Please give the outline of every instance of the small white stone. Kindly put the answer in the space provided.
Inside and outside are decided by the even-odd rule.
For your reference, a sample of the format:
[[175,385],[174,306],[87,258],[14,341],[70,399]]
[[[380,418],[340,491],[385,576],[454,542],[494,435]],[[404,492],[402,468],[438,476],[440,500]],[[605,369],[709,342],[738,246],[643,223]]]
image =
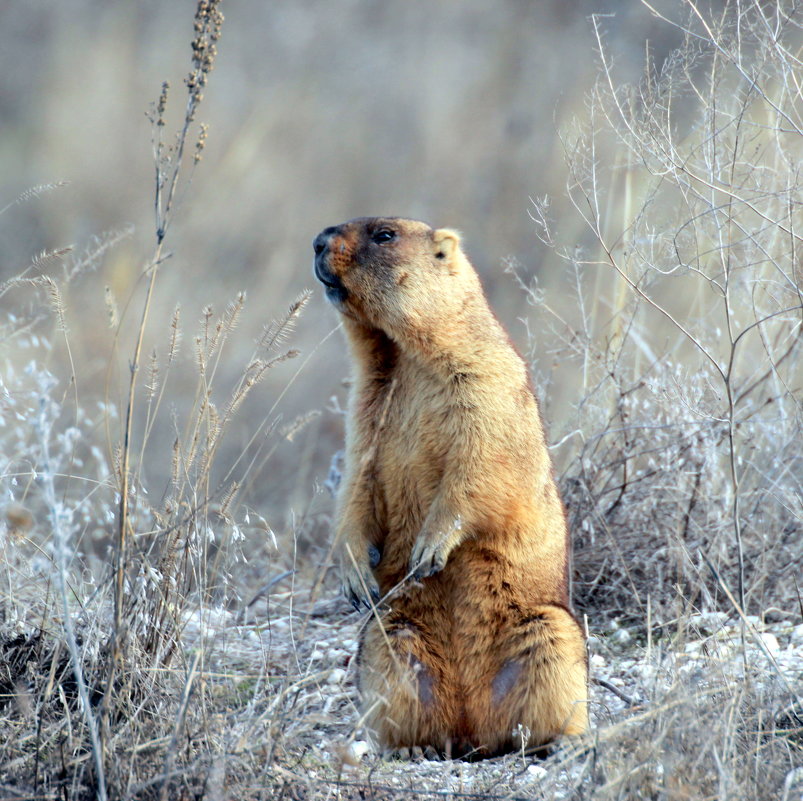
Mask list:
[[611,634],[611,640],[619,645],[627,645],[632,639],[630,633],[625,629],[618,629]]
[[713,633],[719,630],[726,622],[728,617],[725,612],[713,611],[693,615],[689,617],[689,624],[694,626],[700,630],[709,633]]
[[602,668],[606,666],[606,661],[602,655],[598,654],[592,654],[589,661],[591,667],[597,669]]
[[371,747],[369,743],[365,741],[356,741],[351,744],[350,750],[355,759],[359,760],[360,759],[371,751]]
[[323,660],[325,655],[321,650],[315,649],[311,654],[310,659],[313,661],[319,661]]
[[336,668],[331,670],[327,679],[327,683],[332,685],[341,684],[345,678],[346,674],[345,670],[341,668]]
[[341,648],[352,654],[357,648],[357,642],[352,639],[344,639],[341,643]]
[[548,771],[540,765],[532,764],[527,767],[527,772],[528,776],[535,779],[542,779],[548,775]]
[[778,640],[773,634],[765,632],[759,635],[767,650],[773,655],[777,654],[780,650],[780,646]]
[[648,681],[654,679],[657,673],[657,669],[655,665],[646,662],[644,663],[636,663],[633,668],[633,673],[643,680]]

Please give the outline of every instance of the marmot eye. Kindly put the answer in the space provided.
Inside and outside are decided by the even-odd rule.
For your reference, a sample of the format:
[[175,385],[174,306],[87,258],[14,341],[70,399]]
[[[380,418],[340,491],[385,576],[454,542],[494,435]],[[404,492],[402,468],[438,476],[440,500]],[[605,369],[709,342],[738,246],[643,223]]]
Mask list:
[[378,244],[383,244],[391,241],[397,237],[395,231],[388,229],[381,229],[372,235],[372,241]]

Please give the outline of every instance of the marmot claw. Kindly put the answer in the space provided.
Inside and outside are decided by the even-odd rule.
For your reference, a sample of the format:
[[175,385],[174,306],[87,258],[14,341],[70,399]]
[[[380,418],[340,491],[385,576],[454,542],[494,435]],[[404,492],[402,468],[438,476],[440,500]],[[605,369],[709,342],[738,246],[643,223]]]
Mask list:
[[352,568],[343,577],[342,591],[355,610],[359,611],[362,604],[369,610],[378,604],[380,597],[379,586],[370,570],[360,572]]
[[410,561],[410,572],[416,580],[429,577],[441,571],[446,565],[448,554],[445,543],[441,542],[434,543],[419,537],[414,545]]

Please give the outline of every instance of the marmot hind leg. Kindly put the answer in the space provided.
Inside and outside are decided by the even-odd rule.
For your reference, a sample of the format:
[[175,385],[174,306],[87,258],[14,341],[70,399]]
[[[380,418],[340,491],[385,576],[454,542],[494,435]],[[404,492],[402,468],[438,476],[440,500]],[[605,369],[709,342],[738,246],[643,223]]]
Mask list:
[[359,653],[359,682],[366,727],[373,732],[384,750],[431,746],[443,752],[446,735],[453,730],[457,715],[456,692],[453,670],[439,642],[432,636],[430,627],[421,621],[414,621],[395,611],[391,611],[369,622],[364,632]]
[[523,729],[526,739],[525,747],[536,749],[563,735],[576,735],[586,731],[588,723],[587,700],[587,660],[585,644],[581,629],[569,612],[559,606],[545,605],[533,609],[527,614],[513,620],[496,642],[494,670],[482,678],[481,685],[466,694],[467,716],[472,722],[477,740],[490,755],[522,748],[519,732]]

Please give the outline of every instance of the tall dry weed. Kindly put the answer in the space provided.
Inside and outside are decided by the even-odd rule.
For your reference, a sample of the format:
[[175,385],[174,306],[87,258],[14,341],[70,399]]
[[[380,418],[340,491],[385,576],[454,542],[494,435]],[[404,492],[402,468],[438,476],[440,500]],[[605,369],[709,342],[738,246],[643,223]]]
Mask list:
[[[747,613],[758,614],[771,607],[793,608],[803,551],[803,469],[801,336],[803,323],[801,258],[801,145],[800,18],[795,4],[747,4],[711,16],[689,3],[672,23],[684,30],[684,45],[658,69],[648,58],[643,80],[636,86],[618,86],[598,18],[594,20],[601,61],[600,79],[588,98],[588,117],[561,135],[568,166],[567,193],[590,234],[584,242],[563,244],[546,201],[534,201],[531,212],[541,239],[565,262],[580,318],[552,323],[558,341],[553,359],[572,365],[582,376],[583,394],[568,432],[558,435],[563,488],[575,536],[576,596],[582,607],[643,617],[648,602],[668,620],[685,610],[733,608],[706,564],[709,560]],[[550,306],[531,284],[519,276],[534,306],[549,314]]]

